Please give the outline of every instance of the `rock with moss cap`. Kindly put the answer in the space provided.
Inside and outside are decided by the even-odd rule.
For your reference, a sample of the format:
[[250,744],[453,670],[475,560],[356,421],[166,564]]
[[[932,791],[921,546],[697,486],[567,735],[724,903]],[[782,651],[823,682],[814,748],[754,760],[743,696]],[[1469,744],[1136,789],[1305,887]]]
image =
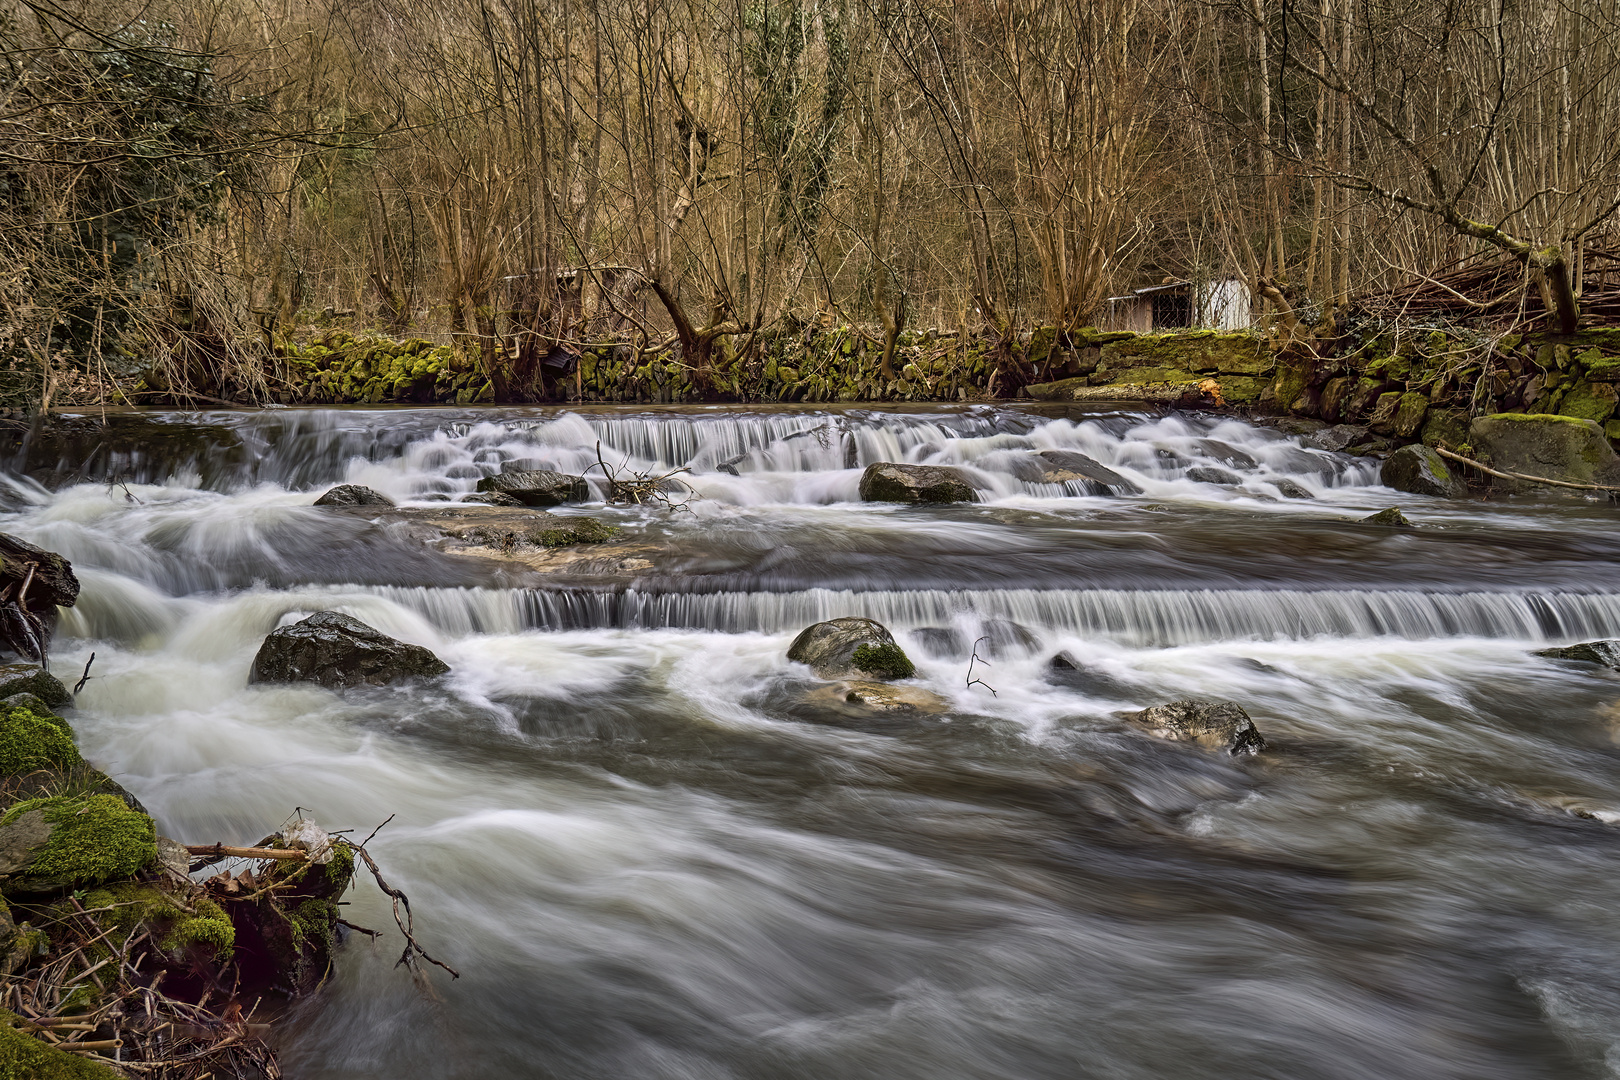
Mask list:
[[267,636],[254,660],[249,681],[255,683],[314,682],[334,690],[363,685],[383,685],[411,678],[429,678],[447,673],[451,669],[427,648],[399,641],[351,617],[338,612],[324,610],[289,626],[279,627]]
[[914,666],[886,628],[874,620],[849,616],[811,625],[798,635],[788,650],[787,659],[809,665],[819,677],[832,679],[863,678],[889,679],[910,678],[915,672]]
[[0,666],[0,700],[24,693],[32,694],[50,708],[61,708],[71,703],[72,697],[64,685],[54,676],[33,664],[7,664]]
[[10,808],[0,820],[0,891],[8,895],[54,892],[99,884],[110,880],[128,877],[157,860],[155,831],[151,817],[131,809],[115,795],[99,794],[82,796],[57,796],[28,800]]
[[[1555,415],[1506,413],[1474,418],[1470,426],[1470,440],[1481,460],[1498,470],[1567,483],[1620,486],[1620,457],[1612,448],[1601,426],[1591,420]],[[1492,477],[1492,489],[1507,494],[1534,492],[1577,495],[1593,493],[1525,481]]]
[[1381,465],[1380,480],[1386,486],[1408,493],[1437,497],[1458,498],[1466,496],[1467,490],[1461,478],[1449,468],[1446,461],[1434,450],[1419,443],[1397,448]]
[[1400,508],[1396,507],[1391,507],[1358,520],[1358,523],[1378,526],[1400,528],[1418,528],[1415,524],[1405,517]]

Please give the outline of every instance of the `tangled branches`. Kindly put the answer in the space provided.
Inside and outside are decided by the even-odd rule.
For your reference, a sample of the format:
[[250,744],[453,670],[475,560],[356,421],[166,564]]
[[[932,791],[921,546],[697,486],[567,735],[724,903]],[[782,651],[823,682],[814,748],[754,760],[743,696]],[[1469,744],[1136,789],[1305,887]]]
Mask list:
[[678,474],[691,472],[689,468],[683,466],[658,475],[645,472],[624,470],[629,457],[617,466],[608,465],[602,457],[601,443],[599,439],[596,444],[596,463],[586,468],[586,472],[599,467],[607,485],[607,501],[611,503],[632,503],[638,505],[655,505],[672,510],[687,509],[686,503],[695,495],[689,485],[675,478]]

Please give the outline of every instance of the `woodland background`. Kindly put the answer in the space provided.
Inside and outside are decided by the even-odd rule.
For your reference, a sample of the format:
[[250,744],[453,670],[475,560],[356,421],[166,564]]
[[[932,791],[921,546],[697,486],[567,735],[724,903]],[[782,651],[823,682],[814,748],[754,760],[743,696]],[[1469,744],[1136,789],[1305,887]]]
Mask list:
[[827,319],[867,326],[889,349],[908,326],[1005,339],[1036,326],[1071,330],[1096,323],[1108,295],[1169,278],[1243,277],[1263,302],[1268,326],[1334,326],[1359,294],[1431,278],[1482,252],[1520,268],[1512,288],[1573,330],[1595,253],[1610,250],[1620,198],[1620,0],[339,0],[0,0],[0,381],[35,408],[63,400],[138,400],[193,387],[230,401],[260,399],[279,342],[332,322],[458,343],[482,356],[505,400],[535,397],[544,360],[602,339],[677,350],[694,368]]

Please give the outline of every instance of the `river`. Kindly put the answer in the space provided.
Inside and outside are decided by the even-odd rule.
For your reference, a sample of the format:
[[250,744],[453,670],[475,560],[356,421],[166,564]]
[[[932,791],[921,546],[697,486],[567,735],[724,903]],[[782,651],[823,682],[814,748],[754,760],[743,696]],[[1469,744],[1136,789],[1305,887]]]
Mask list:
[[[326,826],[367,831],[393,814],[370,848],[413,905],[420,940],[464,975],[421,995],[401,968],[385,897],[362,880],[344,917],[387,932],[377,944],[351,937],[332,981],[281,1025],[282,1066],[290,1079],[611,1078],[1570,1078],[1620,1075],[1620,674],[1535,656],[1547,644],[1620,636],[1620,530],[1608,505],[1567,498],[1443,502],[1378,487],[1376,465],[1227,417],[976,407],[874,411],[779,408],[300,410],[166,414],[151,437],[19,455],[0,486],[0,527],[71,558],[85,591],[58,631],[54,667],[70,683],[96,653],[73,719],[85,756],[135,792],[170,835],[187,842],[253,843],[301,807]],[[646,472],[684,467],[696,496],[680,509],[580,506],[646,547],[644,560],[544,577],[440,554],[394,526],[309,505],[333,483],[364,483],[409,506],[454,499],[503,466],[581,470],[602,459]],[[330,607],[438,652],[453,672],[435,685],[334,694],[316,687],[246,685],[256,647],[275,625]],[[882,620],[917,662],[919,682],[951,703],[946,715],[887,721],[806,705],[810,674],[783,654],[807,623],[852,613]],[[1186,696],[1240,701],[1272,748],[1237,760],[1133,732],[1116,714]],[[858,502],[860,468],[880,460],[961,464],[982,491],[977,504],[911,508]],[[1080,449],[1141,488],[1129,496],[1027,481],[1019,463],[1036,449]],[[1395,504],[1422,528],[1380,529],[1354,520]],[[1198,468],[1229,470],[1236,486],[1189,479]]]

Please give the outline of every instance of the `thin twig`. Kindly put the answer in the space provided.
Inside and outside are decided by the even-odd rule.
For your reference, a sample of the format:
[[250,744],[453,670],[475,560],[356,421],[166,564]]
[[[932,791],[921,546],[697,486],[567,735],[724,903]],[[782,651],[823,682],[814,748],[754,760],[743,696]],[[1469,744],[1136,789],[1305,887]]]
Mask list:
[[976,684],[983,686],[991,692],[993,696],[998,696],[996,690],[987,683],[972,676],[974,663],[981,663],[991,667],[991,662],[978,656],[977,651],[977,646],[980,642],[989,640],[988,634],[975,640],[967,674],[966,688]]

